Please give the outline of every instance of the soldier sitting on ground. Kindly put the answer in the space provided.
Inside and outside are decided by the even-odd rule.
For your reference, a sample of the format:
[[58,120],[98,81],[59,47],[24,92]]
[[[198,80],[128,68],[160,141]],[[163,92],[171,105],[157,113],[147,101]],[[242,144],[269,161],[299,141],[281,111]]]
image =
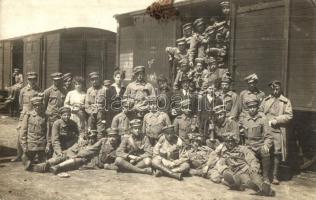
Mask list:
[[125,135],[127,136],[122,137],[122,141],[116,153],[117,157],[115,163],[118,168],[118,172],[131,172],[151,175],[152,173],[151,167],[152,147],[148,138],[142,131],[142,123],[140,119],[135,119],[130,122],[130,135]]
[[45,159],[45,150],[47,141],[46,140],[46,127],[47,129],[45,115],[43,108],[43,97],[32,97],[31,100],[33,110],[30,111],[24,114],[21,127],[20,135],[20,139],[21,145],[23,152],[22,160],[25,167],[25,170],[29,170],[31,166],[35,161],[36,155],[39,162],[43,162]]
[[113,128],[118,129],[119,133],[119,135],[124,136],[122,135],[128,134],[129,125],[131,116],[131,110],[134,105],[134,101],[131,99],[126,99],[128,98],[121,100],[122,111],[118,114],[112,119],[111,128]]
[[85,135],[84,140],[80,142],[75,144],[71,147],[58,156],[54,158],[48,159],[45,163],[37,164],[33,166],[33,171],[43,173],[49,171],[55,174],[71,170],[74,170],[84,166],[89,166],[89,168],[93,167],[109,169],[116,169],[113,164],[115,159],[115,152],[119,144],[120,139],[118,134],[117,129],[107,129],[108,138],[103,138],[97,142],[97,131],[95,130],[90,131]]
[[236,190],[244,190],[246,187],[258,192],[259,195],[270,196],[274,196],[275,192],[271,188],[270,183],[264,182],[262,177],[260,174],[260,164],[257,158],[255,157],[254,152],[245,146],[238,145],[239,139],[234,134],[230,133],[226,135],[224,143],[218,146],[215,151],[211,153],[205,172],[209,172],[209,168],[213,170],[211,173],[213,176],[218,175],[217,183],[221,182],[226,185],[231,189]]
[[190,168],[188,161],[188,156],[185,150],[185,146],[182,140],[176,135],[175,128],[172,124],[163,128],[162,131],[163,134],[155,146],[153,151],[154,157],[152,163],[152,168],[155,169],[155,176],[159,176],[164,175],[180,180],[182,180],[182,175],[188,172]]

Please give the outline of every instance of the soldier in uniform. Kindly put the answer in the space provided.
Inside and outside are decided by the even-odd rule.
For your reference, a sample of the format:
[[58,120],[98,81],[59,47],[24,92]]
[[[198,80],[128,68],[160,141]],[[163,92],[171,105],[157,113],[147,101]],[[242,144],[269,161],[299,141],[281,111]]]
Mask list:
[[202,82],[203,82],[202,77],[202,73],[204,69],[204,59],[202,58],[196,58],[195,61],[195,68],[190,71],[189,70],[188,76],[193,82],[195,86],[195,89],[200,90]]
[[[180,68],[177,72],[173,85],[174,88],[179,88],[176,90],[180,89],[180,87],[186,78],[188,78],[188,74],[189,70],[188,64],[186,60],[181,60],[180,63]],[[183,90],[183,87],[182,88]]]
[[126,90],[124,94],[124,97],[135,99],[135,104],[139,103],[143,103],[142,101],[148,96],[156,96],[155,93],[154,86],[153,88],[152,84],[146,82],[145,79],[145,67],[143,66],[136,66],[133,71],[134,71],[134,75],[136,80],[128,84]]
[[267,117],[270,128],[273,136],[274,146],[274,161],[273,174],[274,178],[272,184],[279,184],[278,176],[279,170],[278,171],[279,165],[281,160],[284,161],[286,160],[287,152],[287,128],[290,122],[293,117],[293,112],[291,102],[289,99],[282,95],[281,82],[277,80],[275,80],[268,84],[271,89],[272,89],[272,93],[267,97],[263,101],[261,105],[261,109]]
[[23,151],[22,159],[26,170],[29,170],[31,164],[35,162],[35,156],[41,162],[45,161],[46,138],[46,128],[47,128],[45,116],[43,108],[43,97],[34,97],[30,99],[31,104],[32,102],[33,110],[29,111],[23,115],[23,119],[21,127],[20,135],[20,140]]
[[190,42],[192,37],[193,31],[192,27],[192,23],[187,23],[182,26],[183,32],[182,30],[183,34],[183,38],[185,39],[186,45],[186,49],[189,49],[190,45]]
[[13,81],[12,80],[13,84],[11,87],[7,87],[5,88],[8,92],[8,96],[6,101],[5,103],[6,105],[10,103],[15,100],[18,95],[19,90],[23,87],[23,74],[21,73],[19,68],[14,68],[14,71],[12,75]]
[[85,102],[85,110],[89,116],[88,121],[88,127],[93,130],[98,130],[98,139],[104,137],[105,126],[106,122],[105,117],[106,113],[105,109],[107,104],[106,100],[107,96],[106,97],[106,92],[101,83],[100,76],[101,75],[97,72],[91,72],[89,75],[90,81],[92,85],[87,91]]
[[246,102],[249,97],[249,96],[256,95],[258,100],[259,100],[259,106],[263,100],[265,96],[265,93],[257,88],[256,86],[258,81],[258,77],[255,73],[249,75],[243,79],[247,82],[248,86],[248,89],[242,91],[239,96],[240,96],[241,112],[240,116],[240,120],[242,120],[243,117],[247,116],[247,110],[248,110]]
[[115,153],[120,141],[117,129],[113,129],[109,128],[107,131],[108,138],[103,138],[97,142],[97,131],[95,130],[89,131],[86,135],[84,141],[75,144],[71,147],[66,150],[60,155],[58,157],[52,158],[43,163],[33,165],[33,171],[43,173],[48,171],[48,170],[55,174],[66,171],[78,169],[80,167],[98,168],[111,169],[117,169],[114,165],[115,157]]
[[144,116],[143,125],[143,132],[149,139],[152,145],[154,146],[158,140],[159,139],[162,128],[168,125],[171,125],[171,122],[169,116],[165,113],[157,110],[157,101],[156,97],[153,97],[149,99],[149,111],[151,111]]
[[62,74],[58,72],[51,74],[51,76],[53,80],[53,85],[44,91],[44,107],[45,113],[47,117],[47,145],[46,152],[49,156],[51,155],[52,141],[51,142],[52,128],[53,124],[58,118],[59,120],[59,108],[60,108],[64,105],[64,101],[67,93],[63,87],[62,76]]
[[170,63],[171,63],[172,69],[171,69],[173,76],[171,77],[175,78],[176,75],[179,71],[181,67],[181,62],[184,60],[188,60],[188,52],[186,46],[186,42],[185,38],[176,39],[177,47],[166,47],[166,53],[168,54]]
[[122,138],[122,141],[116,152],[117,157],[115,161],[116,166],[118,167],[118,171],[123,172],[125,171],[130,172],[152,175],[151,165],[152,151],[152,147],[149,140],[147,136],[142,133],[142,123],[140,119],[135,119],[130,122],[130,130],[131,134]]
[[182,175],[188,172],[190,168],[188,161],[189,159],[183,142],[176,134],[174,125],[163,127],[162,132],[163,134],[155,146],[153,151],[154,157],[152,163],[152,168],[156,170],[155,172],[155,176],[165,175],[182,181]]
[[168,79],[163,75],[159,75],[157,80],[158,88],[157,98],[158,104],[158,110],[166,113],[169,114],[171,113],[171,108],[170,106],[171,102],[171,98],[173,94],[170,88],[168,83]]
[[60,115],[61,119],[56,120],[53,125],[52,130],[52,146],[54,151],[54,155],[57,156],[61,154],[62,154],[62,152],[70,147],[78,141],[79,134],[79,130],[77,125],[74,121],[70,119],[71,113],[71,109],[68,107],[61,107],[59,110]]
[[[19,96],[19,103],[20,107],[22,110],[20,114],[19,123],[17,129],[18,133],[20,130],[22,121],[25,115],[32,110],[31,98],[38,95],[39,89],[37,85],[36,86],[37,78],[37,73],[33,72],[29,72],[28,74],[27,72],[27,85],[23,88],[21,90]],[[20,161],[23,152],[20,144],[20,134],[18,134],[17,145],[17,155],[14,159],[10,160],[13,162]]]
[[255,190],[259,195],[270,196],[274,196],[275,192],[271,188],[270,183],[264,182],[262,177],[260,174],[260,164],[257,158],[255,157],[254,152],[245,146],[238,145],[239,141],[235,134],[228,134],[225,138],[225,142],[218,146],[215,151],[212,152],[207,163],[207,167],[204,169],[204,173],[210,173],[212,178],[217,177],[217,183],[222,183],[230,187],[230,189],[243,191],[245,187]]
[[220,98],[223,100],[227,114],[225,116],[236,121],[238,119],[240,111],[240,102],[239,98],[237,94],[231,90],[231,84],[232,80],[230,76],[228,75],[222,76],[221,83]]
[[203,70],[201,79],[202,77],[203,82],[207,82],[209,86],[214,84],[215,88],[218,88],[217,82],[220,77],[219,76],[219,70],[217,68],[217,62],[215,58],[213,57],[209,57],[209,58],[205,60],[206,64],[206,69]]
[[122,135],[128,134],[129,126],[131,115],[131,108],[134,106],[133,101],[132,99],[124,99],[121,101],[122,105],[122,111],[113,118],[112,121],[111,128],[116,129],[118,129],[119,135],[124,136]]
[[271,134],[266,117],[262,113],[258,113],[259,105],[260,103],[256,95],[252,94],[254,95],[249,95],[245,101],[248,109],[248,114],[241,121],[242,132],[244,137],[244,144],[249,147],[254,151],[256,156],[261,162],[264,181],[269,182],[270,160],[270,150],[273,144],[273,137]]
[[221,143],[225,141],[224,140],[227,134],[234,134],[238,139],[240,138],[239,125],[235,121],[230,119],[226,117],[226,113],[225,106],[221,105],[219,105],[214,107],[214,125],[212,124],[209,126],[210,138],[207,142],[208,146],[209,146],[214,149]]
[[72,80],[73,82],[73,77],[71,73],[67,73],[62,76],[65,92],[66,90],[67,94],[69,91],[73,90],[73,84]]
[[194,66],[194,59],[197,58],[202,58],[206,57],[205,50],[206,52],[207,42],[207,38],[205,34],[205,28],[206,28],[204,20],[201,18],[199,18],[195,20],[193,24],[195,31],[195,32],[192,37],[190,42],[189,57],[189,64],[191,68]]
[[198,117],[192,113],[192,109],[190,104],[191,104],[190,100],[183,100],[181,103],[181,110],[183,114],[182,114],[174,119],[173,125],[175,126],[175,130],[179,137],[187,144],[189,144],[189,139],[188,134],[190,133],[194,133],[199,132],[200,124]]

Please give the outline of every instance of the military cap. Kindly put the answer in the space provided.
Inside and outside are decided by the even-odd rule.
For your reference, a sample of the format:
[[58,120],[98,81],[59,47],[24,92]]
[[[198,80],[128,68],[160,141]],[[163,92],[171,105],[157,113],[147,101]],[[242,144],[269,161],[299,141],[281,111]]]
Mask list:
[[259,100],[256,95],[252,94],[250,95],[246,98],[245,102],[247,106],[256,105],[260,104],[259,103]]
[[186,76],[188,75],[184,75],[181,80],[181,83],[186,83],[190,81],[190,79]]
[[277,80],[274,80],[272,81],[267,85],[272,88],[276,86],[281,86],[281,81]]
[[142,126],[142,121],[139,119],[134,119],[129,122],[130,127],[138,127]]
[[226,112],[225,107],[224,105],[218,105],[214,107],[213,110],[215,114],[219,114],[223,112]]
[[95,78],[99,78],[100,77],[100,73],[98,72],[91,72],[90,74],[89,72],[89,77],[90,79]]
[[12,70],[16,71],[20,71],[20,69],[19,68],[15,68]]
[[73,78],[71,73],[67,73],[63,75],[62,78],[64,80],[72,79]]
[[192,23],[187,23],[182,26],[183,30],[185,30],[189,28],[192,28]]
[[202,58],[195,58],[195,62],[196,64],[199,63],[203,64],[204,63],[204,59]]
[[51,76],[53,80],[58,80],[62,79],[62,73],[58,72],[54,72],[56,73],[52,73]]
[[258,78],[257,74],[253,73],[254,74],[251,74],[245,77],[244,80],[248,83],[254,82],[258,80]]
[[27,75],[27,79],[33,79],[37,78],[37,73],[35,72],[28,72]]
[[181,45],[186,44],[186,42],[185,38],[180,38],[176,40],[177,45],[180,45],[183,44]]
[[116,128],[107,128],[106,131],[108,136],[118,136],[119,135],[118,131],[120,131]]
[[200,18],[196,19],[193,23],[194,28],[195,27],[199,25],[205,24],[204,20],[202,19],[204,18]]
[[230,5],[229,1],[224,1],[219,4],[223,7],[228,7]]
[[111,80],[104,80],[103,85],[108,86],[112,85],[111,84]]
[[71,109],[68,107],[64,107],[66,106],[62,107],[59,109],[59,113],[62,114],[68,112],[66,113],[71,113]]
[[228,76],[224,76],[221,78],[221,82],[225,82],[230,83],[232,82],[232,78]]
[[36,105],[43,104],[43,97],[36,96],[36,97],[31,98],[31,100],[30,100],[33,105]]
[[226,142],[231,141],[235,141],[237,144],[239,142],[239,138],[238,137],[235,133],[231,132],[228,132],[224,134],[224,141]]
[[170,125],[163,127],[161,131],[161,133],[170,134],[175,134],[175,126],[173,125]]
[[145,67],[143,66],[136,66],[136,68],[135,66],[133,70],[135,75],[137,73],[140,72],[145,72]]

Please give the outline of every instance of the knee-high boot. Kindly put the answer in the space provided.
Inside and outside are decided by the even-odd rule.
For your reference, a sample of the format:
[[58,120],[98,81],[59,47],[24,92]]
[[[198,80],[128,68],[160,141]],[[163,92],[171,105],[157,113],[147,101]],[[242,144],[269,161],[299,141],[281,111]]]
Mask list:
[[165,167],[161,164],[152,163],[153,168],[157,169],[161,171],[168,176],[172,178],[174,178],[178,180],[182,180],[183,178],[182,179],[182,175],[181,173],[177,173],[173,172],[169,169]]
[[267,157],[262,157],[262,162],[261,160],[262,165],[263,177],[264,181],[268,183],[269,181],[270,183],[269,177],[269,173],[271,165],[271,160],[270,156],[265,156]]
[[279,175],[279,171],[280,157],[279,155],[274,155],[273,175],[273,179],[272,183],[275,184],[279,184],[278,175]]
[[61,172],[72,170],[76,169],[77,168],[83,164],[84,162],[84,160],[79,158],[80,159],[76,158],[73,158],[75,159],[70,159],[63,162],[57,165],[50,167],[50,172],[51,172],[56,175],[57,174]]

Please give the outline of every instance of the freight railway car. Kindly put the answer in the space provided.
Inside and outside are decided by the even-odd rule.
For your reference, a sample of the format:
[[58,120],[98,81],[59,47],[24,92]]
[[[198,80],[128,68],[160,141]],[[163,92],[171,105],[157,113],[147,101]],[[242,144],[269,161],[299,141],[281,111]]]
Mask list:
[[0,41],[0,89],[3,90],[6,86],[10,86],[12,82],[11,74],[14,68],[20,68],[24,75],[29,71],[36,71],[39,75],[38,84],[43,89],[47,88],[52,83],[49,75],[54,72],[59,71],[63,73],[69,72],[76,76],[83,76],[86,80],[89,73],[93,71],[99,71],[103,79],[111,79],[115,65],[115,52],[116,34],[106,30],[91,28],[78,27],[73,28],[62,29],[41,33],[33,34]]
[[[233,89],[239,92],[246,88],[246,84],[242,78],[251,73],[257,73],[260,79],[258,87],[269,94],[268,82],[276,78],[283,82],[284,94],[290,98],[294,109],[293,132],[289,136],[290,154],[299,154],[303,152],[304,156],[315,160],[316,140],[316,34],[316,0],[231,0],[231,10],[230,14],[231,26],[229,57],[228,63],[230,71],[233,75],[234,81]],[[181,25],[200,17],[208,19],[212,16],[220,15],[219,0],[190,0],[173,3],[179,15],[166,20],[158,20],[148,15],[145,10],[136,11],[115,16],[119,24],[118,30],[117,53],[117,62],[119,66],[127,71],[130,78],[133,66],[142,65],[146,66],[148,71],[147,78],[154,82],[156,77],[161,74],[171,78],[167,55],[164,50],[166,46],[176,46],[175,41],[182,36]],[[301,148],[297,150],[297,141],[299,141]],[[290,162],[296,162],[294,158]]]

